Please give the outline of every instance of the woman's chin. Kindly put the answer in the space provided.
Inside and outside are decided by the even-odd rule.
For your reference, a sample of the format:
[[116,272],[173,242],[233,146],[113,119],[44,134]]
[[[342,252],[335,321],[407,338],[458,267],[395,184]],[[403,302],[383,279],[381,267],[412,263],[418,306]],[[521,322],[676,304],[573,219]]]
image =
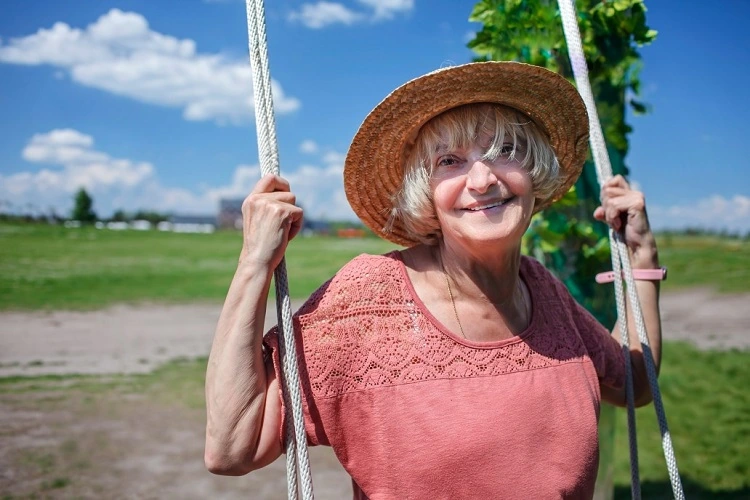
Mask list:
[[460,235],[450,235],[443,232],[443,238],[447,240],[451,239],[460,241],[462,247],[471,249],[474,248],[478,249],[490,247],[497,249],[518,247],[522,238],[524,231],[510,231],[499,228],[489,229],[484,229],[472,228],[472,230],[462,231]]
[[528,227],[528,221],[521,217],[504,217],[499,221],[489,217],[478,214],[473,214],[469,217],[461,217],[457,222],[455,229],[446,224],[442,229],[444,239],[459,239],[470,245],[475,244],[483,246],[492,243],[507,245],[509,243],[519,243]]

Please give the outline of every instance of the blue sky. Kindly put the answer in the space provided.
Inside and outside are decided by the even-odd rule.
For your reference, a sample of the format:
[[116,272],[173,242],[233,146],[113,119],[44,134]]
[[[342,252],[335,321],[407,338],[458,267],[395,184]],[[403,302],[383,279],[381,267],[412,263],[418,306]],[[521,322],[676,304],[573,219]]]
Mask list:
[[[116,209],[149,209],[191,214],[215,214],[220,197],[244,197],[259,177],[247,44],[245,9],[243,0],[132,0],[85,2],[75,0],[4,0],[0,22],[0,210],[69,213],[74,190],[83,185],[94,195],[96,212],[106,217]],[[467,22],[474,0],[395,0],[307,1],[277,0],[266,3],[270,67],[273,80],[282,174],[289,179],[309,217],[334,219],[353,218],[343,193],[341,174],[346,149],[363,118],[384,96],[401,83],[442,66],[469,62],[474,54],[465,45],[478,25]],[[687,0],[649,0],[648,24],[659,32],[656,42],[643,48],[642,97],[653,109],[649,115],[628,118],[635,130],[627,159],[633,181],[646,193],[651,219],[656,228],[700,227],[750,232],[750,161],[746,152],[750,105],[747,93],[750,41],[746,23],[750,16],[750,1],[724,0],[720,4]]]

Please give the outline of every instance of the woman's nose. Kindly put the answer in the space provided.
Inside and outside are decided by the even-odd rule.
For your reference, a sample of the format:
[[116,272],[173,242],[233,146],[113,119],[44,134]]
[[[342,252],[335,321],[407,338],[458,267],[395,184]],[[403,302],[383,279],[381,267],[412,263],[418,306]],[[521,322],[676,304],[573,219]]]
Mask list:
[[485,160],[478,159],[473,162],[467,174],[466,184],[469,189],[482,193],[486,192],[489,187],[497,183],[497,179],[490,165],[486,164]]

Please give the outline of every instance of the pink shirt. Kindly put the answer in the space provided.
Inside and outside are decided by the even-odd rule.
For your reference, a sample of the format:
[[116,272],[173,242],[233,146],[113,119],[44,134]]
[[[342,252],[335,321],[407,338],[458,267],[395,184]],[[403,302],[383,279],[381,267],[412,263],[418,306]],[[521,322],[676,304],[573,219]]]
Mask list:
[[[383,256],[362,255],[349,262],[334,278],[317,290],[295,316],[307,435],[310,445],[330,445],[354,482],[354,498],[386,499],[529,498],[592,498],[598,465],[597,425],[600,401],[600,383],[620,388],[624,383],[623,355],[616,339],[571,297],[564,286],[536,261],[523,256],[520,273],[532,296],[532,320],[523,334],[500,342],[479,343],[460,338],[445,328],[427,309],[416,294],[397,251]],[[278,374],[277,334],[274,328],[266,338]]]

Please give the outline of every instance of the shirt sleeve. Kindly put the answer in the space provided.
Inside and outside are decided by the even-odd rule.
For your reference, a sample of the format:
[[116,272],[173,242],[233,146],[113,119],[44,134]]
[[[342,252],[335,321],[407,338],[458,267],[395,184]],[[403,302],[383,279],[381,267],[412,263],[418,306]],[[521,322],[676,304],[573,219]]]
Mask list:
[[[308,446],[329,445],[329,441],[322,424],[320,416],[315,403],[315,397],[311,388],[304,348],[304,338],[307,333],[300,322],[300,316],[315,314],[320,297],[326,292],[326,283],[313,294],[293,316],[293,326],[301,393],[302,410]],[[280,330],[278,325],[270,329],[264,337],[263,346],[267,363],[272,363],[274,372],[279,382],[279,396],[282,407],[282,416],[280,433],[282,449],[285,449],[286,433],[293,432],[292,409],[289,405],[293,403],[284,384],[282,370],[280,344]]]
[[581,305],[577,302],[563,283],[539,262],[534,259],[525,257],[524,261],[525,267],[537,281],[534,285],[543,287],[545,297],[561,305],[580,338],[589,357],[592,361],[600,384],[617,389],[624,387],[625,383],[625,358],[620,344],[611,334],[609,330]]
[[621,345],[601,323],[587,310],[576,301],[565,289],[571,309],[572,317],[590,358],[594,365],[601,384],[619,389],[625,386],[625,357]]

